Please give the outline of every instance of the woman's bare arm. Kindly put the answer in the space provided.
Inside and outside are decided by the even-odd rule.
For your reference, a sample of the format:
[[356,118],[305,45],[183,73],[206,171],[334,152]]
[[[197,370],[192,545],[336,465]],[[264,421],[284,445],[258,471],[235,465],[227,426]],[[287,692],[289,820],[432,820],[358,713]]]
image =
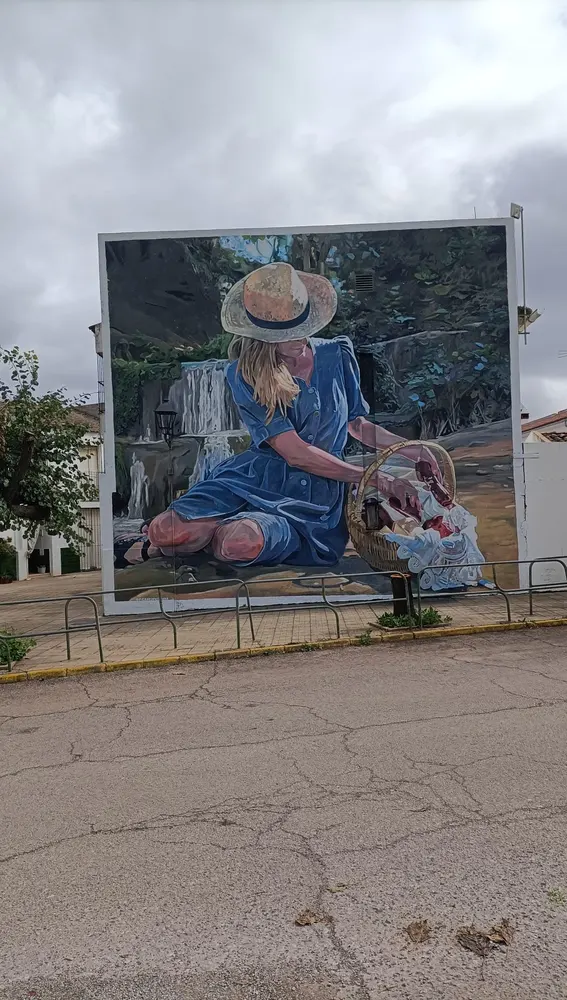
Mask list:
[[363,417],[358,417],[349,423],[348,427],[350,435],[371,449],[383,450],[395,444],[401,443],[404,439],[380,426]]
[[299,468],[308,473],[337,481],[355,483],[359,481],[364,470],[359,467],[349,464],[321,449],[302,440],[295,431],[288,431],[269,439],[267,443],[291,466]]
[[[402,443],[405,439],[396,435],[382,427],[375,424],[363,417],[359,417],[348,424],[349,434],[369,448],[381,451],[396,444]],[[423,459],[429,462],[435,475],[442,478],[437,461],[434,456],[425,445],[409,445],[401,450],[401,453],[412,461],[417,462]]]
[[[269,439],[267,443],[292,467],[300,468],[307,473],[342,482],[358,483],[364,471],[362,467],[349,464],[323,450],[303,441],[295,431],[288,431]],[[411,485],[402,480],[398,481],[388,474],[379,472],[374,479],[374,485],[388,496],[398,496],[401,491],[403,497],[416,492]]]

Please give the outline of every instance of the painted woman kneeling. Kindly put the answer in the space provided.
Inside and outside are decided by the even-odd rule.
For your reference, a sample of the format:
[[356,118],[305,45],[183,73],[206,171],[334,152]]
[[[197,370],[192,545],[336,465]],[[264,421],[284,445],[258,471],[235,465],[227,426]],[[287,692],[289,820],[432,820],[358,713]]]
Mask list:
[[[250,448],[217,466],[206,480],[199,482],[150,523],[149,540],[165,554],[190,554],[210,546],[217,560],[242,566],[287,564],[330,567],[342,557],[349,539],[344,510],[346,485],[359,482],[364,469],[343,460],[349,434],[372,450],[381,450],[402,439],[367,420],[369,408],[361,393],[359,371],[351,341],[346,336],[327,340],[315,337],[333,318],[337,305],[335,289],[324,276],[295,271],[289,264],[277,263],[258,268],[231,288],[224,302],[221,316],[224,329],[233,334],[227,378],[238,410],[251,438]],[[385,496],[398,498],[403,507],[417,496],[412,483],[378,472],[375,485]],[[438,475],[435,459],[424,447],[408,445],[403,454],[415,462],[426,457]]]

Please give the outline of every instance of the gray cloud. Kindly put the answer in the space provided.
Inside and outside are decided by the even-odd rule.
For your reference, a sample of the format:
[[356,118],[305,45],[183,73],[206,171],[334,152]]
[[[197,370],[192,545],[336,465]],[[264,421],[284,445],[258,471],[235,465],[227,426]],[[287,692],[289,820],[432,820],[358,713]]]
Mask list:
[[[489,167],[481,177],[477,171],[469,172],[466,183],[469,190],[474,189],[479,199],[493,206],[495,212],[506,213],[511,199],[524,205],[526,244],[527,304],[541,312],[543,316],[531,328],[526,346],[523,337],[519,338],[522,376],[522,400],[533,416],[567,406],[567,358],[561,359],[560,352],[566,350],[564,292],[567,255],[567,239],[565,197],[564,191],[567,172],[567,151],[549,146],[528,146],[521,153]],[[519,256],[520,234],[518,224],[516,238]],[[521,297],[520,277],[518,273],[518,292]]]
[[539,413],[560,404],[563,364],[556,359],[561,337],[561,261],[566,255],[560,189],[567,151],[563,122],[566,89],[564,2],[540,0],[537,5],[496,1],[314,0],[178,0],[74,0],[5,1],[0,8],[0,106],[5,109],[0,152],[0,252],[1,342],[32,346],[40,352],[45,386],[65,384],[73,391],[96,389],[96,374],[88,326],[100,315],[96,234],[101,231],[260,227],[445,218],[506,213],[512,198],[526,207],[530,303],[545,311],[524,351],[524,402]]

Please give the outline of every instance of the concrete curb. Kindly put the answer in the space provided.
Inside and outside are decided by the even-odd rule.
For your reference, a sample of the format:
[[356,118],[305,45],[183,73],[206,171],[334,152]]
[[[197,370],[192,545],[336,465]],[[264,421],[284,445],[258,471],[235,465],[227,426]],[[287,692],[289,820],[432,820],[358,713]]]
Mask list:
[[391,642],[400,642],[540,628],[567,626],[567,618],[560,618],[464,626],[447,626],[414,631],[386,632],[354,637],[272,646],[243,648],[206,653],[186,654],[152,659],[65,666],[49,666],[33,668],[27,671],[0,672],[0,685],[28,681],[53,679],[108,672],[166,667],[184,664],[218,661],[295,652],[304,652],[316,650],[328,650],[353,646],[368,646]]

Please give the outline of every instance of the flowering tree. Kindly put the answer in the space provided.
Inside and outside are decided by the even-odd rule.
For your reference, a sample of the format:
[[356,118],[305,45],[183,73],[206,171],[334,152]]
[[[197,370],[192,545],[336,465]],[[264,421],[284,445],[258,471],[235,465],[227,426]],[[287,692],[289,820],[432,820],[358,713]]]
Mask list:
[[96,487],[80,467],[80,448],[85,429],[73,420],[72,403],[61,389],[41,396],[38,391],[39,361],[36,353],[15,348],[0,351],[0,363],[7,369],[7,381],[0,380],[0,530],[22,529],[27,537],[32,537],[41,524],[49,534],[62,534],[70,545],[77,545],[84,541],[85,526],[81,518],[81,502],[96,500]]

